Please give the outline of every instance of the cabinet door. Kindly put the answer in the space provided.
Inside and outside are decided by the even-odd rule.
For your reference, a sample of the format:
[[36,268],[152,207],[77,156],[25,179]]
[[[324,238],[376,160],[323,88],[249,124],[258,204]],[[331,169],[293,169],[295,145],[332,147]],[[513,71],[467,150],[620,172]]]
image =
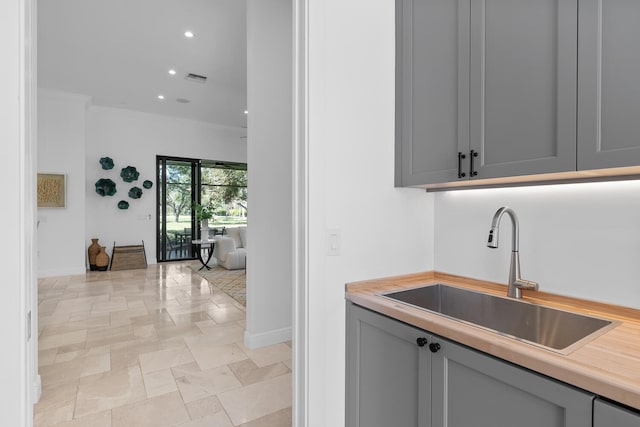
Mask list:
[[468,73],[469,25],[469,0],[396,0],[396,186],[409,186],[458,180],[458,151],[466,153],[468,162],[468,93],[469,77]]
[[590,427],[592,420],[592,402],[593,396],[577,389],[492,357],[436,337],[435,341],[440,343],[441,349],[432,356],[433,400],[433,426],[452,427],[561,427]]
[[593,427],[640,427],[640,415],[639,413],[605,401],[597,398],[594,403],[594,420]]
[[470,134],[471,149],[480,154],[474,161],[477,175],[472,178],[490,178],[576,170],[577,0],[478,0],[471,3]]
[[637,44],[640,39],[640,2],[632,0],[585,0],[580,2],[579,23],[579,91],[578,170],[640,165],[640,86],[637,79],[640,74],[640,51]]
[[416,340],[421,337],[430,338],[426,333],[399,322],[348,303],[347,309],[346,414],[346,426],[351,427],[388,427],[392,426],[415,427],[430,427],[430,352],[416,344]]

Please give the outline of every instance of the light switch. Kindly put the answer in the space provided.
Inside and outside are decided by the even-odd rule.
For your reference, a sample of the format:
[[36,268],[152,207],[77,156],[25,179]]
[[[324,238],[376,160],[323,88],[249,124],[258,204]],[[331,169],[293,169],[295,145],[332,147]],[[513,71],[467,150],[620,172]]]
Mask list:
[[340,256],[340,244],[341,246],[340,229],[327,229],[326,233],[327,241],[327,255],[332,256]]

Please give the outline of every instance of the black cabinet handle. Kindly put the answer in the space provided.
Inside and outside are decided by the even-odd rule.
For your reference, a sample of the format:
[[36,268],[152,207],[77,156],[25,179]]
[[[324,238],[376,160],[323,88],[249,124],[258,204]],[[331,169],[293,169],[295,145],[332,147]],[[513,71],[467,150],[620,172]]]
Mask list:
[[478,157],[479,153],[474,150],[471,150],[470,153],[470,175],[471,177],[479,175],[478,174],[478,172],[474,170],[474,158]]
[[418,337],[420,338],[417,338],[416,342],[419,347],[423,347],[428,343],[427,339],[423,337]]
[[462,160],[466,158],[466,155],[461,152],[459,152],[458,155],[458,179],[463,178],[467,175],[463,172],[462,171]]
[[435,353],[441,349],[441,347],[439,343],[431,343],[430,345],[429,343],[429,348],[432,353]]

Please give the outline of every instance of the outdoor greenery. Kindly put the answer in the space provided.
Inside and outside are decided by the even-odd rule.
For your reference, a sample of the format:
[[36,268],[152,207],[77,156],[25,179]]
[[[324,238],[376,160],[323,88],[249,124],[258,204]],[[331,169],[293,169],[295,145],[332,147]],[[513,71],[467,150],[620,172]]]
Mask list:
[[192,210],[195,210],[198,220],[209,219],[211,227],[246,223],[247,205],[247,170],[223,169],[214,165],[201,167],[201,204],[191,204],[191,167],[187,164],[173,164],[167,167],[167,192],[166,196],[167,208],[167,216],[173,217],[173,221],[167,220],[167,231],[189,227],[191,220]]

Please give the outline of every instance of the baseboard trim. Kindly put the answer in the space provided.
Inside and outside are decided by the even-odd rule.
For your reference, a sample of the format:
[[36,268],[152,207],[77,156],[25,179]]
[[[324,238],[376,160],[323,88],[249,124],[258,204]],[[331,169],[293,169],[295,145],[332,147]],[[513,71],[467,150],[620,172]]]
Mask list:
[[244,337],[244,345],[250,349],[254,349],[291,340],[292,338],[292,330],[291,326],[286,328],[279,329],[253,334],[245,330]]
[[86,274],[86,269],[83,264],[82,266],[56,269],[47,269],[38,271],[38,278],[43,278],[63,276],[78,275],[82,275]]
[[38,403],[40,399],[42,392],[42,386],[41,377],[40,375],[36,375],[33,382],[32,387],[32,400],[33,404]]

